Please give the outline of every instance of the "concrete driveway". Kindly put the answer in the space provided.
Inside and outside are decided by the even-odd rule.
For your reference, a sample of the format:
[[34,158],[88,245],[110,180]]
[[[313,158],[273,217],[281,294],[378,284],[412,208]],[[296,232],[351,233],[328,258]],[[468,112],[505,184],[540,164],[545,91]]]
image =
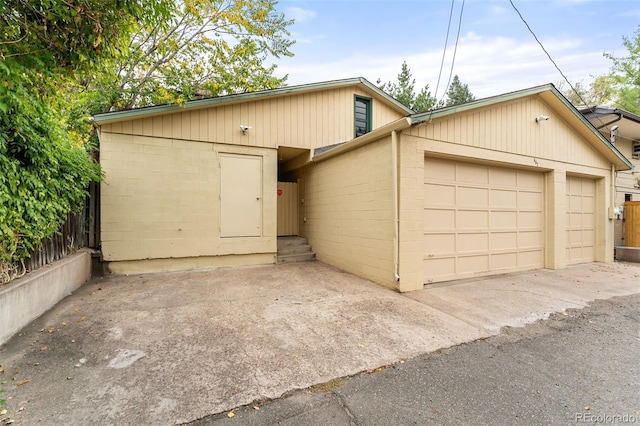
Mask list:
[[96,278],[25,329],[0,349],[0,389],[6,389],[7,415],[17,424],[167,424],[184,423],[265,398],[275,398],[290,390],[302,388],[498,333],[501,327],[523,325],[565,309],[586,306],[590,301],[640,292],[640,264],[585,264],[560,271],[540,271],[434,285],[405,296],[318,262],[306,263],[220,269],[204,271]]

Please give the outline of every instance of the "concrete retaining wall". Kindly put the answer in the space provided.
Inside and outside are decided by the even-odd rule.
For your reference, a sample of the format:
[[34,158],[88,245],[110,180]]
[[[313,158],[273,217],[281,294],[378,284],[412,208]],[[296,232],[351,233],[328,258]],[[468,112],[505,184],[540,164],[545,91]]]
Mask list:
[[25,326],[51,308],[61,300],[77,289],[91,277],[91,257],[89,251],[82,250],[76,253],[30,273],[6,286],[0,287],[0,345],[4,343]]

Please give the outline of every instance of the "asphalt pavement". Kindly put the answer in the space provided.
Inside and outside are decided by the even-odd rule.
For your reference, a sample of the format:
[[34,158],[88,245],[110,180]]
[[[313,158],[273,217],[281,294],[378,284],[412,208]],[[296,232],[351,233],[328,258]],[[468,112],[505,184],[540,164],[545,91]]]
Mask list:
[[341,378],[300,391],[291,392],[279,399],[254,403],[191,423],[198,426],[241,425],[434,425],[557,425],[580,424],[640,424],[640,294],[597,301],[585,308],[567,310],[523,327],[504,329],[500,335],[445,349],[349,377]]
[[[488,413],[503,413],[510,420],[545,421],[568,419],[572,412],[589,404],[599,410],[621,411],[627,405],[597,406],[600,397],[624,402],[618,383],[630,383],[628,390],[639,391],[634,363],[617,357],[627,354],[638,360],[636,334],[627,351],[608,350],[615,342],[604,318],[595,318],[593,332],[576,341],[571,333],[537,348],[510,359],[501,346],[491,345],[482,340],[499,334],[507,327],[520,327],[548,317],[588,306],[596,300],[640,294],[640,265],[627,263],[590,263],[559,270],[541,270],[425,286],[423,290],[402,294],[318,262],[123,276],[96,277],[18,333],[0,349],[0,387],[7,402],[0,420],[18,425],[171,425],[187,423],[222,413],[210,421],[251,422],[254,415],[256,424],[285,423],[335,424],[341,421],[371,424],[476,421],[492,421]],[[479,346],[467,356],[456,355],[461,344],[480,340]],[[554,376],[571,369],[574,375],[557,382],[562,391],[554,394]],[[449,358],[457,362],[442,365],[441,377],[432,370]],[[253,409],[271,399],[276,408]],[[577,351],[585,359],[575,363],[570,354]],[[343,378],[363,373],[362,378],[344,382]],[[602,388],[587,392],[589,382]],[[637,334],[637,323],[628,323],[628,327]],[[522,345],[532,345],[536,339],[524,339]],[[295,390],[315,388],[310,395]],[[235,407],[251,407],[246,414]],[[582,342],[592,339],[592,350]],[[536,402],[533,408],[525,409],[530,400]]]

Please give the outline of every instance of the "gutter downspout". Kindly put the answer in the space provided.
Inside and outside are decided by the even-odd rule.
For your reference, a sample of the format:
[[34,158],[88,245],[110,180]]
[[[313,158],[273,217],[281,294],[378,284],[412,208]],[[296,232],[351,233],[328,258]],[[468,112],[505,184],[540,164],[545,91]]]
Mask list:
[[615,204],[615,196],[616,188],[615,183],[616,175],[615,166],[613,163],[611,166],[611,175],[610,180],[611,178],[610,189],[611,194],[610,199],[610,205],[608,214],[609,218],[609,220],[613,220],[615,216],[614,212]]
[[394,207],[393,205],[394,235],[393,245],[394,275],[396,282],[400,282],[399,269],[399,204],[398,197],[399,193],[398,188],[398,142],[397,131],[393,130],[391,133],[392,168],[392,185],[393,199]]

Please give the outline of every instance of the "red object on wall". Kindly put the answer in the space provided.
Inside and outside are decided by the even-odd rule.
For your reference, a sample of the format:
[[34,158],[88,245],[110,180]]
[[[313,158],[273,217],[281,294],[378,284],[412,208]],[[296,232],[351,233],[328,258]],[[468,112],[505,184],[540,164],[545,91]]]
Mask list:
[[280,196],[283,194],[283,190],[282,189],[278,189],[277,191],[277,195]]

